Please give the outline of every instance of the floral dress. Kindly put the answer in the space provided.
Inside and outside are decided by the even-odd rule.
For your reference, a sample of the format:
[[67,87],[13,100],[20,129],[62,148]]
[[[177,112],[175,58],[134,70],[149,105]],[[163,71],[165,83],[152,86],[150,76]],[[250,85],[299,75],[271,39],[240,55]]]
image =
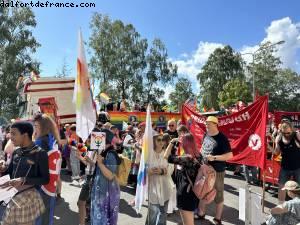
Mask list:
[[[119,210],[120,192],[119,184],[117,183],[116,179],[109,181],[102,173],[98,165],[96,168],[96,172],[92,189],[91,196],[91,225],[117,225],[118,214]],[[117,170],[118,161],[117,154],[113,153],[114,152],[109,151],[105,157],[104,164],[111,172],[115,174]]]

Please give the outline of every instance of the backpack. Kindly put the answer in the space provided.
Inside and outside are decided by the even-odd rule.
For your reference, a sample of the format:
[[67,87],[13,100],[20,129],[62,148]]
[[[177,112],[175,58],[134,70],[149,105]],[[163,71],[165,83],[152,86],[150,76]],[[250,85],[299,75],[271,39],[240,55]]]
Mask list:
[[209,165],[204,164],[199,168],[194,184],[192,182],[188,175],[187,177],[194,193],[197,197],[199,199],[203,201],[207,204],[211,203],[214,199],[216,195],[216,190],[214,186],[215,185],[216,177],[216,172],[213,167]]
[[127,184],[128,178],[131,168],[131,161],[130,159],[126,157],[121,154],[119,154],[119,157],[121,162],[118,166],[116,174],[116,179],[120,186],[126,186]]

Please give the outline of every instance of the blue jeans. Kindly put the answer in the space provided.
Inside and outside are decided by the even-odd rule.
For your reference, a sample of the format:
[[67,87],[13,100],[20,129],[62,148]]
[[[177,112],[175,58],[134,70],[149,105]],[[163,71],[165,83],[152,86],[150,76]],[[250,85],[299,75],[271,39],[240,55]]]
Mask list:
[[72,173],[72,177],[75,177],[80,176],[80,162],[78,158],[77,159],[75,150],[71,149],[70,157],[70,161]]
[[148,216],[147,214],[146,223],[144,224],[149,225],[166,225],[167,213],[168,206],[168,202],[167,200],[164,204],[164,206],[160,206],[159,204],[153,204],[149,203]]

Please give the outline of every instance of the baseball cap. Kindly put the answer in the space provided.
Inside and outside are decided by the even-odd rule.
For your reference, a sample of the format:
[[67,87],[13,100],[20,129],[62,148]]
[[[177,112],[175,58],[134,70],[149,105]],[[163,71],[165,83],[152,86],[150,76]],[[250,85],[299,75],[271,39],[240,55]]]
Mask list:
[[214,116],[208,116],[207,120],[205,121],[208,122],[212,122],[218,124],[218,118]]
[[300,187],[298,183],[294,181],[287,181],[282,189],[282,190],[295,191],[300,191]]

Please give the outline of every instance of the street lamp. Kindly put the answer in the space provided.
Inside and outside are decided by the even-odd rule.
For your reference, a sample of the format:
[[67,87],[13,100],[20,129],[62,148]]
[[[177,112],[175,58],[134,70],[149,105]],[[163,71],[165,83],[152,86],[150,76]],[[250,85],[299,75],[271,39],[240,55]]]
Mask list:
[[[247,54],[252,56],[252,64],[254,64],[254,61],[257,54],[259,52],[262,50],[265,50],[270,48],[276,45],[280,45],[286,42],[284,40],[280,40],[282,41],[279,41],[275,43],[268,45],[260,47],[255,51],[252,53],[248,52],[250,53],[244,53],[240,55],[247,55]],[[255,99],[255,74],[252,70],[252,85],[253,91],[252,89],[253,95],[253,103]]]

